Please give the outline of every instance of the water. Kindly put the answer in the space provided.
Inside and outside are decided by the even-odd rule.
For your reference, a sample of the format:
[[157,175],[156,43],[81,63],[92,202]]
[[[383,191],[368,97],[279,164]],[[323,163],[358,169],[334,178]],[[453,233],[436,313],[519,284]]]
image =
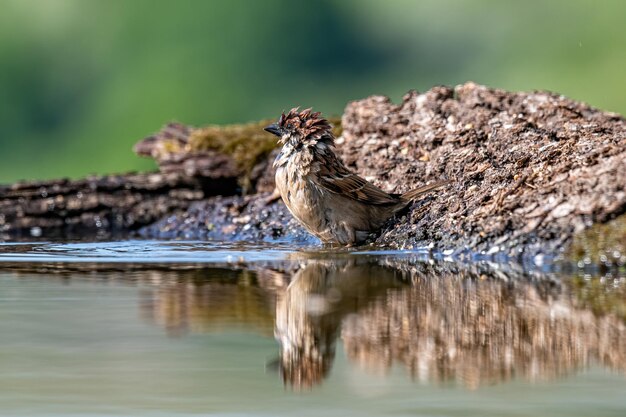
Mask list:
[[615,272],[598,276],[529,272],[487,264],[462,264],[434,259],[426,253],[376,252],[210,244],[201,242],[125,242],[0,244],[0,416],[102,416],[275,415],[514,416],[626,416],[626,279]]

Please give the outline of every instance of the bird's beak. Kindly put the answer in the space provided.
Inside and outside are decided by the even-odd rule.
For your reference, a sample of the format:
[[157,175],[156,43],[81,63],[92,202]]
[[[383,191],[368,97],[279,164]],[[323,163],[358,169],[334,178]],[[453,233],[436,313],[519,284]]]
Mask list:
[[277,136],[280,137],[282,136],[280,127],[277,124],[273,123],[275,124],[270,124],[270,125],[264,128],[264,130]]

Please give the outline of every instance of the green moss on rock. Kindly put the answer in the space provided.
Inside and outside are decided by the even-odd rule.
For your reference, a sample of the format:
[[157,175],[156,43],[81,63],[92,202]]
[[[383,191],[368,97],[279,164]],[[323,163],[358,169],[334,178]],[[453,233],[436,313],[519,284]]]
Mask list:
[[189,139],[189,152],[197,151],[214,150],[232,156],[235,161],[244,174],[249,174],[253,167],[270,153],[276,146],[276,138],[262,129],[271,123],[270,119],[258,122],[245,124],[219,126],[215,125],[197,129],[191,132]]

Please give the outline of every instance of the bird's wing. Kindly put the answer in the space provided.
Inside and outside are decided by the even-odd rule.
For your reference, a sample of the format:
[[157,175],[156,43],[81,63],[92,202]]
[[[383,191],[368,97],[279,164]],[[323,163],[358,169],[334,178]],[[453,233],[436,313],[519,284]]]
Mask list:
[[318,172],[314,177],[314,181],[317,185],[330,192],[344,196],[362,202],[375,205],[391,205],[400,203],[399,198],[388,193],[375,186],[356,174],[350,172],[343,164],[339,163],[334,164],[320,164]]

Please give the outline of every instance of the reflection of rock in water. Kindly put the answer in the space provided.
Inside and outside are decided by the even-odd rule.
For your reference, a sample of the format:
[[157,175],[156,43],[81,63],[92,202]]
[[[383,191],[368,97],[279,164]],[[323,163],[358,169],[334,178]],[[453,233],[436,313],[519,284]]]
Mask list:
[[[141,310],[144,317],[164,327],[170,335],[179,335],[189,331],[199,332],[244,325],[269,333],[273,326],[274,295],[277,287],[285,283],[273,281],[272,271],[268,270],[258,274],[252,272],[221,269],[208,269],[185,274],[171,274],[167,279],[163,273],[159,274],[159,286],[144,288],[142,299]],[[284,275],[280,274],[279,278],[283,279]]]
[[267,264],[283,272],[255,265],[252,271],[182,265],[157,266],[98,264],[40,264],[17,263],[10,267],[14,274],[29,276],[38,272],[64,280],[101,278],[141,286],[141,315],[175,335],[190,331],[208,331],[244,325],[268,334],[273,330],[281,346],[279,362],[285,384],[298,388],[308,387],[322,382],[331,369],[337,336],[341,335],[348,356],[352,362],[367,369],[385,372],[395,363],[403,364],[414,378],[430,382],[457,381],[470,388],[520,377],[535,380],[557,378],[595,363],[626,373],[626,277],[615,273],[596,278],[586,275],[554,279],[544,275],[530,276],[519,270],[502,271],[479,264],[468,266],[451,263],[427,263],[396,256],[371,256],[336,254],[327,259],[318,259],[325,254],[296,253],[291,261]]
[[493,280],[482,281],[455,274],[425,275],[417,274],[412,277],[413,285],[391,292],[385,297],[375,301],[358,315],[351,316],[344,323],[342,335],[348,356],[355,362],[368,369],[387,370],[394,361],[402,363],[413,377],[429,382],[455,380],[471,388],[520,376],[533,380],[551,379],[585,367],[595,361],[614,369],[626,370],[626,330],[623,322],[612,315],[597,317],[591,311],[573,308],[573,301],[565,290],[550,291],[546,294],[536,285],[521,282],[511,283]]
[[275,335],[281,346],[280,362],[282,375],[285,383],[296,388],[308,387],[321,382],[330,370],[335,353],[335,344],[343,317],[364,307],[387,289],[398,285],[397,277],[400,273],[392,269],[365,262],[339,260],[317,261],[311,260],[301,269],[295,273],[287,290],[277,301],[276,314]]
[[[520,377],[537,380],[559,377],[596,363],[626,372],[625,279],[612,277],[549,279],[545,276],[530,277],[515,271],[504,273],[474,266],[466,268],[455,264],[430,264],[391,257],[337,256],[327,260],[302,258],[302,253],[290,263],[272,265],[284,272],[260,267],[250,272],[227,269],[182,267],[165,269],[128,271],[127,267],[104,274],[105,279],[131,282],[141,286],[141,311],[145,318],[164,327],[169,334],[176,335],[189,331],[208,331],[242,325],[269,334],[272,329],[281,346],[279,362],[285,384],[299,389],[323,382],[331,369],[337,336],[341,335],[347,355],[354,364],[384,373],[395,363],[404,365],[412,377],[429,382],[457,381],[470,388]],[[67,275],[76,278],[79,271],[71,270]],[[86,272],[91,279],[101,273]],[[65,270],[60,270],[59,277],[65,276]]]

